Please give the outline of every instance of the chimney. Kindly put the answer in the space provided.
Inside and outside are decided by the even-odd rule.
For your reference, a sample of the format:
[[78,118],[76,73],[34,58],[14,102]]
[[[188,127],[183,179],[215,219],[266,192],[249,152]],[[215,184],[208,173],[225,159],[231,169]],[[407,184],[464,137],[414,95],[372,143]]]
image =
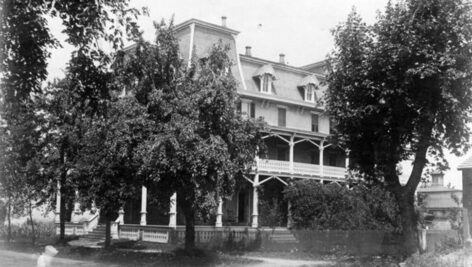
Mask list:
[[279,53],[279,63],[284,64],[285,64],[285,54],[281,53],[280,55]]
[[221,19],[221,25],[222,27],[226,27],[227,26],[226,21],[227,17],[226,16],[222,16]]
[[245,47],[246,49],[245,55],[248,56],[252,56],[251,50],[251,46],[247,46]]

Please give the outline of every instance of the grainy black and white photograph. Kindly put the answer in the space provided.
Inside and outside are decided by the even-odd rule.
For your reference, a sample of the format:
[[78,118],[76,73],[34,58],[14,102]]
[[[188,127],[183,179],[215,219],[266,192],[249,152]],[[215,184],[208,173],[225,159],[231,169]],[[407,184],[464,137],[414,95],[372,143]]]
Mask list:
[[70,267],[233,266],[437,267],[472,266],[472,37],[472,0],[459,0],[113,0],[0,0],[0,267]]

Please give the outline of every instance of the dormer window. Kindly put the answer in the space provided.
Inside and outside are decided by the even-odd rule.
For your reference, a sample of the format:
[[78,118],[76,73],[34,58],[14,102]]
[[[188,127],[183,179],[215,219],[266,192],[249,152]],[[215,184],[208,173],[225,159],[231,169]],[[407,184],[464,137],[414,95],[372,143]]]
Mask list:
[[308,102],[317,103],[319,100],[319,94],[318,96],[319,90],[319,82],[315,75],[309,75],[311,76],[307,76],[302,79],[298,86],[303,89],[304,93],[304,100]]
[[305,101],[312,102],[314,103],[315,102],[318,100],[317,97],[315,89],[316,89],[316,85],[310,83],[305,86]]
[[260,92],[268,94],[272,93],[272,84],[274,79],[275,81],[275,73],[273,67],[269,64],[263,66],[258,69],[254,76],[255,79],[259,81],[259,88]]
[[261,92],[266,93],[270,93],[272,88],[272,78],[270,74],[265,74],[261,77],[260,82],[260,88]]

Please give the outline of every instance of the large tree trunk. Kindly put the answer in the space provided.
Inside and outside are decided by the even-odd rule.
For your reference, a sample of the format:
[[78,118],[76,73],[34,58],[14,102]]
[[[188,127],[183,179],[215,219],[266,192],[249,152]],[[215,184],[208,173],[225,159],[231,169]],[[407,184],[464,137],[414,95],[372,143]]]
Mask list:
[[399,206],[401,221],[402,231],[402,246],[404,254],[411,254],[417,251],[418,248],[417,215],[415,211],[414,198],[414,191],[404,190],[407,188],[403,188],[394,192],[395,197],[397,202]]
[[66,171],[64,170],[61,175],[60,198],[61,197],[59,213],[60,219],[60,241],[63,242],[65,241],[65,232],[66,212],[66,198],[67,200],[65,186],[66,175]]
[[419,183],[420,183],[423,170],[427,162],[426,156],[429,145],[429,138],[431,131],[430,127],[428,132],[426,130],[418,144],[413,164],[413,168],[406,185],[402,186],[398,182],[390,188],[390,189],[394,195],[399,206],[402,228],[402,233],[403,249],[406,254],[412,254],[418,250],[418,230],[417,226],[418,220],[415,208],[415,192]]
[[191,207],[193,207],[192,203],[187,202],[189,201],[182,200],[181,202],[180,198],[176,203],[180,203],[180,206],[184,214],[186,227],[185,232],[185,250],[190,251],[194,250],[195,248],[195,210]]
[[106,227],[105,232],[105,241],[104,246],[107,250],[111,245],[111,223],[110,218],[107,217],[106,220],[106,224],[105,222]]
[[60,204],[59,214],[60,218],[60,240],[61,242],[65,242],[65,229],[66,215],[65,217],[66,209],[66,186],[67,170],[65,165],[66,161],[66,156],[63,148],[61,147],[60,155],[61,167],[62,167],[60,179],[60,188],[59,190],[61,199]]
[[7,215],[8,221],[8,228],[7,241],[10,242],[12,237],[11,232],[11,196],[9,196],[8,199],[8,211]]
[[29,215],[31,224],[32,236],[32,243],[34,246],[35,242],[35,231],[33,218],[32,213],[32,205],[30,200],[29,202]]

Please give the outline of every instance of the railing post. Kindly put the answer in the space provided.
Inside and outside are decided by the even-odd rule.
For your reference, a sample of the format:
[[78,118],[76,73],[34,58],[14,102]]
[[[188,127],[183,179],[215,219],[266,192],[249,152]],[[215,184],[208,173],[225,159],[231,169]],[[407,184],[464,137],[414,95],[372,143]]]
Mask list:
[[217,214],[216,217],[215,227],[222,227],[223,225],[222,221],[223,211],[223,201],[221,197],[219,197],[218,200]]
[[141,214],[140,225],[146,225],[147,223],[146,217],[147,211],[147,188],[144,186],[142,186],[141,206]]
[[177,213],[177,193],[175,193],[171,196],[170,203],[169,222],[169,227],[175,229],[177,226],[177,217],[176,219]]
[[251,226],[254,228],[257,228],[258,226],[258,193],[257,188],[259,185],[259,174],[255,174],[253,188],[253,207],[252,218],[252,222]]
[[345,164],[345,168],[348,169],[349,167],[349,155],[350,154],[346,153]]
[[124,224],[124,208],[122,207],[121,206],[118,212],[118,220],[120,225]]
[[260,166],[259,167],[260,163],[260,159],[258,155],[256,154],[255,158],[256,166],[256,173],[258,171]]
[[79,193],[76,189],[75,194],[75,196],[74,209],[72,213],[71,220],[74,223],[78,223],[80,219],[80,214],[81,216],[82,212],[80,208],[80,202],[78,201],[79,195]]
[[320,176],[323,177],[324,177],[324,141],[321,141],[320,144],[319,149],[320,169]]

